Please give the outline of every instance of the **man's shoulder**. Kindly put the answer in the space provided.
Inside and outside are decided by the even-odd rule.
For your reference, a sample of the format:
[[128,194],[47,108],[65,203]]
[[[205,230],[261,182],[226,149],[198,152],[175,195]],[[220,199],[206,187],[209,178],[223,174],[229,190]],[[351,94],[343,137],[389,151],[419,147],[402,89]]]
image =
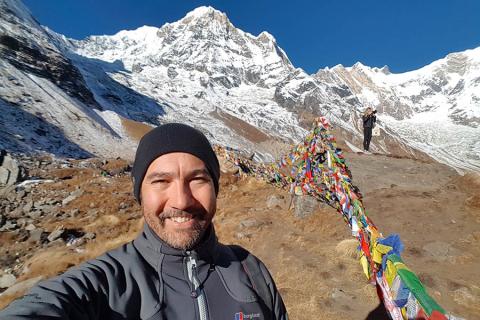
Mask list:
[[131,241],[120,246],[107,251],[94,258],[88,260],[74,268],[70,270],[74,272],[93,270],[110,270],[116,266],[126,266],[130,265],[137,255]]
[[219,245],[222,247],[221,251],[223,251],[223,256],[229,257],[230,260],[234,260],[242,264],[243,268],[247,270],[244,270],[251,273],[257,273],[263,276],[267,282],[269,282],[270,276],[268,270],[266,266],[261,259],[245,248],[239,245],[234,244],[224,245]]
[[260,262],[260,258],[259,260],[255,255],[245,248],[239,245],[235,244],[220,244],[219,242],[220,253],[221,251],[221,256],[224,258],[228,258],[236,260],[240,262],[241,262],[250,257]]

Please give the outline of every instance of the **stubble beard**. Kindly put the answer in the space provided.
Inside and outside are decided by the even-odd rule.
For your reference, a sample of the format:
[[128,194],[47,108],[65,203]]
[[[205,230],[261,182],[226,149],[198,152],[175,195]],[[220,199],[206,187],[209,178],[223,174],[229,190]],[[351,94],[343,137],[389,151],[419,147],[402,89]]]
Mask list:
[[[149,212],[142,208],[145,220],[152,230],[167,244],[174,249],[185,250],[189,250],[196,246],[201,240],[210,223],[206,218],[208,214],[203,208],[193,213],[186,212],[181,210],[171,209],[164,211],[159,214],[155,212]],[[172,217],[181,217],[183,216],[192,216],[194,223],[192,227],[188,229],[167,230],[165,227],[165,219]]]

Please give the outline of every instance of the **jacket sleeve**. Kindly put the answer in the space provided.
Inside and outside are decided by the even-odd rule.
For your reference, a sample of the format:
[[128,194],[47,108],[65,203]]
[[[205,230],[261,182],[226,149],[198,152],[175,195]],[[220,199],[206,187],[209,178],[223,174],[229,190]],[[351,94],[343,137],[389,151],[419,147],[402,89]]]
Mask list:
[[362,115],[362,119],[364,126],[369,119],[369,116],[367,115]]
[[103,287],[102,283],[105,283],[105,273],[99,266],[87,262],[79,267],[68,271],[62,275],[39,283],[25,296],[13,302],[6,308],[0,312],[0,319],[5,320],[22,320],[26,319],[47,320],[59,319],[76,320],[86,320],[99,319],[102,315],[102,306],[108,305],[106,290]]
[[259,261],[260,268],[263,275],[264,276],[271,293],[273,301],[273,305],[274,319],[277,320],[288,320],[288,314],[285,306],[281,296],[278,290],[272,277],[263,262]]

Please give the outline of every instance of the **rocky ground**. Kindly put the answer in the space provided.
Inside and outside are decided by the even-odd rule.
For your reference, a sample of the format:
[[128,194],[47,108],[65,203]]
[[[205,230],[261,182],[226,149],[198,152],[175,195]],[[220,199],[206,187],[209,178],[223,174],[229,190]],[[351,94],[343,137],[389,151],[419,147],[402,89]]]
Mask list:
[[[25,158],[17,159],[26,169],[23,183],[3,181],[0,198],[0,309],[40,279],[56,275],[73,266],[135,237],[143,222],[139,208],[132,196],[128,162],[115,159],[61,160],[47,158]],[[365,319],[378,305],[375,289],[366,281],[357,258],[356,244],[342,218],[334,209],[306,198],[296,198],[292,202],[289,193],[253,178],[240,178],[233,174],[232,168],[222,161],[223,170],[217,215],[214,221],[220,241],[241,244],[252,251],[268,265],[283,296],[292,319]],[[399,233],[406,247],[403,257],[406,263],[422,280],[430,293],[449,313],[469,319],[480,318],[480,245],[480,177],[477,173],[460,176],[446,166],[431,162],[377,155],[346,153],[347,162],[353,174],[353,180],[363,193],[365,206],[369,215],[384,234]]]

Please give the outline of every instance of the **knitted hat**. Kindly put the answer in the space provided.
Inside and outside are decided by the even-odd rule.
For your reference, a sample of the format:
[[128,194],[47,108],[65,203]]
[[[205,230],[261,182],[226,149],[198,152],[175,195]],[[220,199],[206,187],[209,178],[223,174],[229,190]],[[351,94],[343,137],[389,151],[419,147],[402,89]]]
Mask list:
[[134,190],[134,196],[140,204],[140,191],[142,182],[149,166],[153,161],[162,155],[175,152],[182,152],[191,154],[197,157],[203,161],[213,181],[216,193],[218,195],[219,187],[220,168],[218,160],[208,140],[203,133],[196,129],[187,125],[178,123],[168,123],[155,128],[143,136],[137,149],[135,159],[132,170],[132,174]]

